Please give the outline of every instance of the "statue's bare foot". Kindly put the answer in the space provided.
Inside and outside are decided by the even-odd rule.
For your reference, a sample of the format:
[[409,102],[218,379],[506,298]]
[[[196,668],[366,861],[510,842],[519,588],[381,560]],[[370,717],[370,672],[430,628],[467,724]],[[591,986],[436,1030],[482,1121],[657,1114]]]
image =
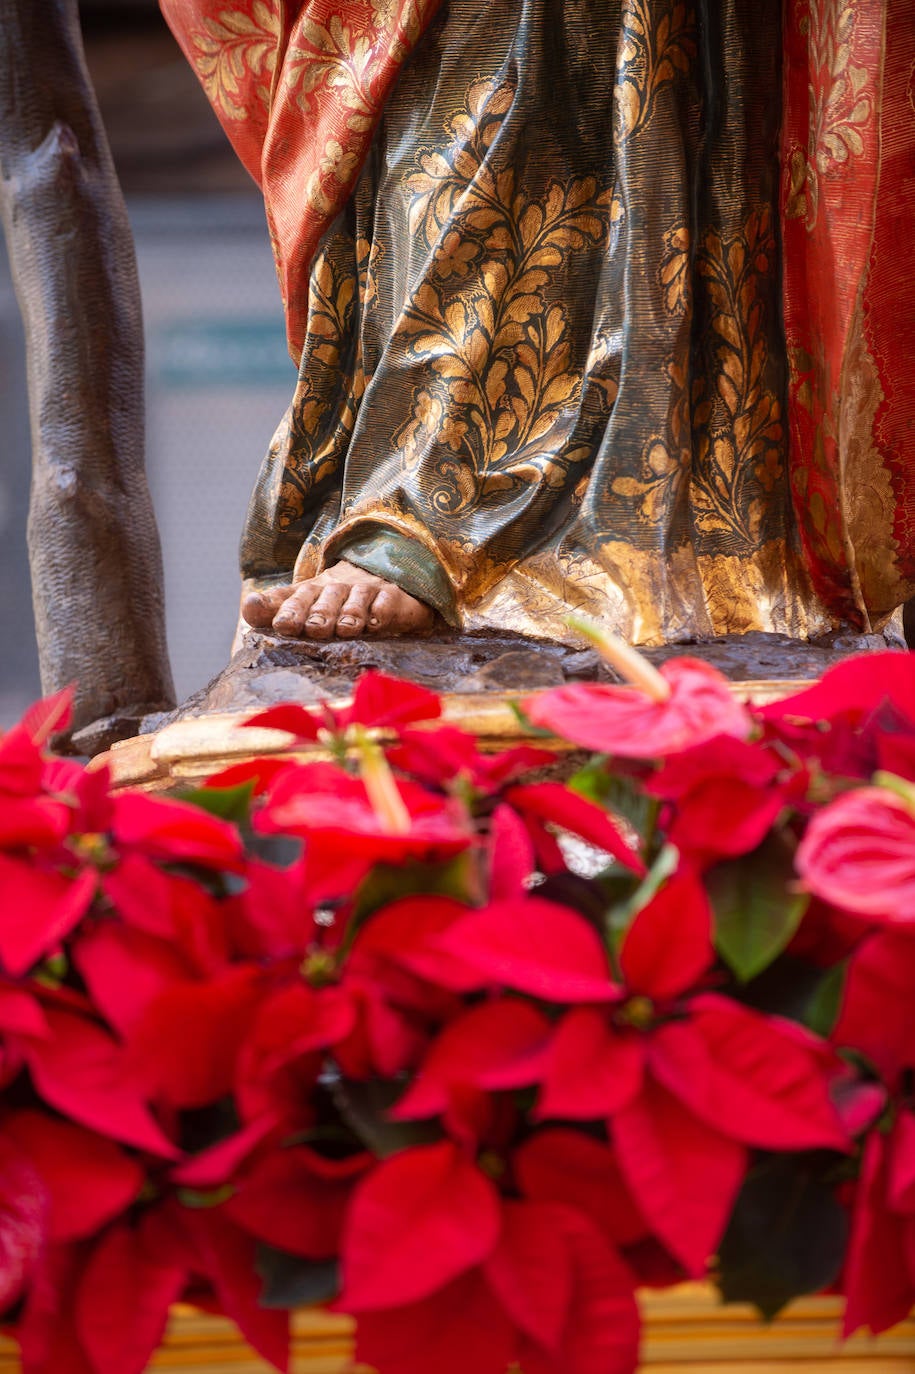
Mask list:
[[430,607],[393,584],[344,561],[340,561],[313,578],[297,583],[248,594],[243,600],[242,616],[254,629],[272,630],[283,637],[328,640],[334,637],[349,639],[364,636],[400,636],[424,633],[433,626],[434,613]]

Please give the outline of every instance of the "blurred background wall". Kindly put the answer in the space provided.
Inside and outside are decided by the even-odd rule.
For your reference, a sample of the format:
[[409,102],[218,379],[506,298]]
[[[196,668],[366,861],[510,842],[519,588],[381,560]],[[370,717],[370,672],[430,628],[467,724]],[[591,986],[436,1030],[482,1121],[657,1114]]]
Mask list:
[[[147,467],[163,545],[169,644],[179,698],[205,684],[227,661],[238,605],[237,545],[247,502],[264,450],[291,397],[296,372],[286,351],[283,321],[260,195],[234,156],[194,76],[159,15],[155,0],[80,0],[86,52],[134,230],[144,306],[147,353]],[[10,724],[39,690],[25,539],[31,461],[22,331],[0,234],[0,698],[0,729]]]

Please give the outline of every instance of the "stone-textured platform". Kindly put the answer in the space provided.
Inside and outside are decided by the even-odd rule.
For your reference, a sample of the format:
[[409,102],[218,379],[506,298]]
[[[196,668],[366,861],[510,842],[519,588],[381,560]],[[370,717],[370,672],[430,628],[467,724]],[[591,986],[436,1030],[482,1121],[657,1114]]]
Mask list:
[[[575,648],[513,635],[440,633],[425,638],[318,642],[286,640],[250,632],[224,672],[170,715],[148,718],[143,727],[146,732],[180,720],[220,712],[255,711],[288,699],[305,703],[348,695],[361,672],[371,667],[443,692],[464,695],[487,693],[525,693],[571,681],[610,679],[614,676],[590,647]],[[812,680],[851,653],[902,646],[899,640],[881,635],[833,635],[818,641],[797,641],[781,635],[752,633],[692,644],[674,644],[642,651],[654,663],[682,654],[703,658],[735,681]]]
[[[226,669],[174,711],[140,718],[129,713],[97,721],[71,738],[69,751],[95,756],[126,736],[149,734],[182,720],[220,713],[254,712],[283,701],[311,702],[349,696],[360,673],[369,667],[416,681],[437,691],[450,694],[525,693],[571,681],[613,679],[613,674],[589,647],[578,648],[512,635],[485,633],[471,636],[449,631],[422,638],[317,642],[284,640],[250,631]],[[799,641],[780,635],[754,632],[701,642],[674,644],[642,651],[654,663],[682,653],[706,660],[736,682],[795,681],[816,679],[830,666],[855,653],[906,647],[900,628],[892,623],[883,635],[836,633],[815,641]]]

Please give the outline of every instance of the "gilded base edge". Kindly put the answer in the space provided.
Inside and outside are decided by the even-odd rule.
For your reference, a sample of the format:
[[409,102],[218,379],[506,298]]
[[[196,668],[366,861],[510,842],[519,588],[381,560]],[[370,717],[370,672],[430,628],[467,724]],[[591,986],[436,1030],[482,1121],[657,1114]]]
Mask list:
[[[842,1345],[838,1340],[841,1300],[833,1297],[813,1297],[796,1301],[773,1323],[765,1326],[752,1308],[744,1304],[722,1305],[711,1285],[685,1284],[664,1291],[644,1291],[640,1296],[644,1321],[641,1369],[661,1374],[687,1370],[692,1374],[783,1374],[801,1367],[838,1374],[901,1374],[915,1370],[915,1319],[911,1318],[876,1339],[858,1335]],[[268,1374],[270,1367],[250,1350],[229,1321],[181,1305],[174,1307],[167,1334],[150,1368],[175,1374],[191,1374],[205,1369],[212,1374]],[[294,1314],[291,1374],[352,1374],[352,1325],[349,1319],[318,1309],[306,1309]],[[0,1342],[0,1374],[18,1374],[19,1364],[15,1343],[6,1338]]]
[[[115,787],[138,786],[153,791],[197,781],[229,765],[255,756],[283,754],[295,759],[326,759],[331,755],[319,747],[295,746],[293,737],[282,731],[240,727],[256,710],[232,713],[216,713],[179,720],[154,733],[121,741],[92,761],[91,767],[108,766]],[[519,698],[518,693],[486,692],[442,695],[444,721],[477,735],[482,749],[493,751],[531,736],[513,709]],[[761,705],[811,687],[812,680],[735,681],[731,686],[737,698]],[[563,752],[571,747],[562,742],[537,739],[537,744]],[[331,707],[347,704],[349,697],[328,701]]]

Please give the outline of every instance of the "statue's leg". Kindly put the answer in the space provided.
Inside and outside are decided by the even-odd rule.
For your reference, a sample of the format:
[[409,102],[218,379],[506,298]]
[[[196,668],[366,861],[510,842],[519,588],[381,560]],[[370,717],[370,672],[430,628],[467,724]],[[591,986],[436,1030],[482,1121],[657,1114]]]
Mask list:
[[[561,0],[485,7],[486,25],[476,24],[471,0],[442,8],[443,26],[417,54],[391,98],[355,194],[297,290],[308,306],[296,399],[269,452],[242,546],[242,567],[260,594],[247,597],[242,612],[254,627],[312,638],[414,632],[413,623],[431,624],[431,608],[459,628],[464,611],[575,517],[574,500],[595,447],[604,410],[581,398],[613,209],[610,138],[613,73],[610,57],[597,72],[581,42],[569,48],[570,84],[582,96],[557,133],[551,82],[551,48],[569,17]],[[577,11],[568,36],[584,40],[594,23],[612,53],[619,21],[614,0],[601,0],[592,14]],[[467,23],[473,27],[476,58],[494,69],[485,81],[467,72]],[[357,569],[375,576],[379,590],[367,609]],[[286,547],[298,531],[299,553]]]
[[[357,214],[344,213],[314,265],[315,299],[334,299],[333,313],[308,332],[295,394],[269,448],[253,492],[241,545],[243,580],[242,618],[253,628],[291,638],[328,639],[421,634],[433,627],[436,608],[448,616],[423,574],[422,557],[387,534],[369,567],[365,560],[365,540],[356,540],[327,560],[310,557],[337,523],[347,448],[365,381],[359,335],[360,272],[365,273],[365,246],[359,261]],[[374,215],[374,187],[367,177],[360,189],[363,219]]]
[[46,693],[76,682],[76,731],[109,717],[103,735],[131,733],[140,714],[170,705],[174,697],[165,641],[161,556],[144,467],[143,334],[137,273],[129,224],[84,60],[76,0],[0,0],[0,209],[26,333],[33,455],[29,545],[42,680]]

